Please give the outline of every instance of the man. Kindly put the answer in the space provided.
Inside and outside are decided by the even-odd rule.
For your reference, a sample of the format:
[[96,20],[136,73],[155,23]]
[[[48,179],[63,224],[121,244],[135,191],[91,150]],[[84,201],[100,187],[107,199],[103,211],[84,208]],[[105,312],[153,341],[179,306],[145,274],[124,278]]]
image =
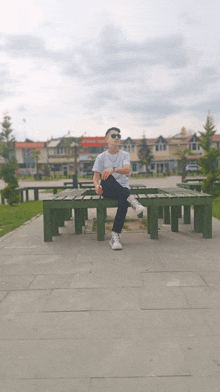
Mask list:
[[[123,249],[119,239],[119,234],[121,233],[124,223],[129,203],[137,214],[138,215],[144,211],[144,207],[132,196],[130,196],[130,189],[127,176],[130,172],[130,154],[127,152],[119,149],[121,135],[120,134],[120,129],[114,127],[109,129],[108,129],[105,135],[108,146],[108,150],[98,155],[93,166],[92,171],[94,172],[93,181],[98,195],[103,195],[104,198],[118,199],[118,207],[112,230],[110,244],[113,250]],[[99,184],[100,172],[101,174],[101,184]]]

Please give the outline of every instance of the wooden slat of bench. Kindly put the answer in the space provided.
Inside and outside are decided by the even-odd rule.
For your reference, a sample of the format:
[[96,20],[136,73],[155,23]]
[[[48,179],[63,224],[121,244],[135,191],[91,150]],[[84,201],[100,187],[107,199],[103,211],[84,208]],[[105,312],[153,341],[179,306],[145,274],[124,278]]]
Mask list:
[[152,199],[156,199],[157,197],[157,195],[155,194],[147,194],[147,198]]
[[82,195],[78,196],[73,197],[74,200],[81,200],[85,197]]
[[65,199],[66,196],[64,195],[59,195],[59,196],[52,198],[54,199],[51,199],[56,201],[57,200],[61,200]]
[[157,194],[157,196],[156,194],[157,198],[168,198],[167,194]]
[[93,195],[92,198],[92,200],[97,200],[101,199],[100,195]]

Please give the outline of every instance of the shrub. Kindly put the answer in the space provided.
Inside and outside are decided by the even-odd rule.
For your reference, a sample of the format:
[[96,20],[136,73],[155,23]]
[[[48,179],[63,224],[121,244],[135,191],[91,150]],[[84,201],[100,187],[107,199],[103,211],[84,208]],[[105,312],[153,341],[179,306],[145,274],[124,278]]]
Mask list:
[[1,190],[1,194],[3,198],[7,199],[7,201],[9,205],[13,205],[17,203],[19,203],[19,197],[15,189],[17,187],[16,183],[15,185],[8,185],[3,189]]

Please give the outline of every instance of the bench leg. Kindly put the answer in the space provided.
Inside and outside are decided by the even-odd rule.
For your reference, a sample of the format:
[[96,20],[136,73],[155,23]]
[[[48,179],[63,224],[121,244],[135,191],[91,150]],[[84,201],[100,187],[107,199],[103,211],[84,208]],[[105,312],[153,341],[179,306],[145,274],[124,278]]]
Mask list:
[[148,230],[148,234],[150,234],[150,229],[151,229],[150,225],[150,221],[151,207],[147,207],[147,220]]
[[39,200],[39,194],[38,189],[34,189],[34,199],[35,201]]
[[63,226],[63,222],[62,215],[59,209],[58,210],[54,209],[53,208],[51,219],[52,225],[52,236],[59,236],[59,227],[61,227]]
[[158,207],[151,206],[150,209],[149,224],[150,238],[153,239],[158,239]]
[[203,211],[203,238],[212,238],[212,205],[205,205]]
[[52,226],[51,211],[48,207],[44,207],[43,209],[43,213],[44,229],[44,242],[47,242],[52,241]]
[[100,241],[104,241],[105,231],[105,224],[106,208],[104,207],[100,207],[98,208],[97,209],[97,240]]
[[199,205],[195,205],[194,208],[194,231],[198,233],[203,233],[203,206]]
[[53,194],[57,194],[57,188],[53,188]]
[[22,204],[24,200],[23,199],[23,191],[21,191],[20,194],[20,201]]
[[164,206],[164,224],[170,224],[170,207],[168,206]]
[[171,228],[172,232],[178,232],[178,221],[179,211],[178,206],[171,206]]
[[74,209],[75,217],[75,234],[82,234],[83,218],[84,213],[83,209],[77,208],[78,209]]
[[26,191],[26,201],[29,201],[29,193],[27,188]]
[[186,206],[185,204],[184,209],[184,224],[190,224],[191,222],[190,207],[189,205]]

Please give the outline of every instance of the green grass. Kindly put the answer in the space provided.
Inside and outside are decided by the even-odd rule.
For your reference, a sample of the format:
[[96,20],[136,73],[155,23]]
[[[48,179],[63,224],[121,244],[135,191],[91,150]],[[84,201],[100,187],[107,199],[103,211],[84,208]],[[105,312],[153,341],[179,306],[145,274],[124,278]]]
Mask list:
[[212,213],[213,217],[218,218],[216,219],[220,219],[220,197],[215,198],[213,199],[212,208]]
[[14,206],[4,205],[0,205],[0,237],[17,228],[27,221],[34,217],[35,216],[40,213],[43,213],[43,205],[42,201],[31,201],[23,203],[17,204]]

